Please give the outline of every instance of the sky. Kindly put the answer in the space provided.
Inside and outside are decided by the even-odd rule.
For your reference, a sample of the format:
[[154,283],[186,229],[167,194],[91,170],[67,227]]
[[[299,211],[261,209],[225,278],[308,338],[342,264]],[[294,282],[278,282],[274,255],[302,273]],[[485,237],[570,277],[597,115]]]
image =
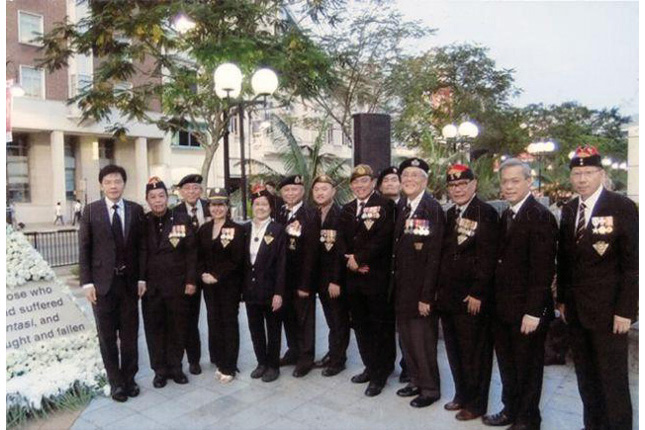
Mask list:
[[452,43],[476,43],[490,48],[489,55],[499,67],[515,69],[515,82],[524,92],[511,102],[518,107],[532,103],[557,104],[567,101],[576,101],[593,109],[618,107],[623,115],[638,115],[639,65],[638,16],[639,10],[637,1],[620,2],[614,1],[597,2],[587,1],[460,1],[396,0],[397,7],[409,20],[419,20],[426,25],[437,30],[435,34],[415,43],[416,49],[423,50]]

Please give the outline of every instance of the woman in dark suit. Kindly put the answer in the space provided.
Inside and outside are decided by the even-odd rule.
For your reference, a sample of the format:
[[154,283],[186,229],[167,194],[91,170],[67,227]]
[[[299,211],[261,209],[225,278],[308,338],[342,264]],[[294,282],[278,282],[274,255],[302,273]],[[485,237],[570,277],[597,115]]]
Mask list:
[[250,376],[255,379],[261,378],[265,382],[271,382],[279,378],[279,357],[281,342],[281,332],[279,314],[281,308],[285,285],[285,265],[286,257],[284,228],[279,224],[271,220],[271,216],[273,200],[270,193],[265,189],[259,189],[251,195],[253,212],[252,222],[245,226],[245,251],[243,296],[246,306],[249,327],[258,365]]
[[209,333],[209,349],[211,361],[217,366],[216,379],[225,384],[233,381],[237,368],[237,362],[239,351],[239,329],[238,318],[239,304],[241,297],[242,271],[244,259],[244,229],[230,219],[228,194],[221,188],[216,188],[210,192],[208,209],[212,220],[204,224],[198,232],[198,249],[199,261],[198,272],[203,283]]

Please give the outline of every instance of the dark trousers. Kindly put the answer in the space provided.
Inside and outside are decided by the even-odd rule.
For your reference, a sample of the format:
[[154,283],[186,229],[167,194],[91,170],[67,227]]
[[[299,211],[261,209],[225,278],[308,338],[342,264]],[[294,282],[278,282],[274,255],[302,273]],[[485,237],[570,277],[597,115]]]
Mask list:
[[190,296],[187,296],[188,308],[186,328],[185,339],[185,346],[186,356],[189,364],[199,364],[201,357],[201,345],[199,329],[199,319],[201,303],[202,289],[201,285],[197,285],[197,289],[194,295]]
[[273,312],[270,304],[254,304],[246,303],[246,308],[249,327],[254,350],[258,364],[277,369],[279,367],[281,338],[280,315]]
[[460,404],[469,411],[475,414],[484,414],[487,409],[493,357],[493,342],[489,317],[481,314],[476,316],[459,313],[444,313],[441,317],[446,350],[455,386],[455,394],[454,401]]
[[387,294],[377,294],[369,295],[354,291],[349,294],[350,313],[352,326],[355,332],[360,355],[370,377],[370,381],[383,386],[394,369],[396,357],[395,328],[393,304],[388,301]]
[[496,319],[493,324],[494,341],[502,383],[502,399],[505,413],[512,418],[519,424],[524,424],[536,429],[540,427],[541,419],[539,407],[542,388],[544,364],[544,350],[547,328],[542,321],[538,327],[533,333],[526,335],[520,332],[521,322],[509,324]]
[[298,297],[297,292],[294,291],[286,302],[286,306],[282,313],[282,317],[281,321],[284,327],[289,354],[294,354],[297,358],[297,365],[303,367],[309,367],[313,366],[315,355],[315,294],[311,293],[305,298]]
[[124,277],[114,276],[109,292],[104,296],[97,294],[97,303],[92,306],[97,328],[100,349],[109,382],[112,388],[132,383],[138,370],[138,352],[137,341],[139,325],[138,308],[136,290],[135,286],[130,286],[132,291],[128,291],[128,286]]
[[240,340],[238,317],[240,294],[236,291],[232,291],[224,285],[215,284],[204,286],[204,299],[207,311],[208,331],[208,342],[210,361],[215,364],[224,375],[234,375],[237,370],[237,364]]
[[279,314],[280,318],[280,324],[284,329],[287,346],[287,354],[292,356],[297,359],[300,355],[300,352],[298,338],[298,318],[293,297],[293,293],[290,292],[285,294],[282,308]]
[[589,430],[601,429],[616,430],[632,430],[632,407],[629,389],[628,372],[628,334],[617,335],[607,330],[588,330],[575,323],[571,327],[571,344],[580,394],[584,405],[584,420],[585,428]]
[[440,379],[437,361],[438,317],[435,312],[429,316],[422,318],[415,318],[397,319],[397,323],[403,352],[408,369],[411,385],[419,388],[422,395],[434,398],[440,398]]
[[176,296],[164,297],[158,291],[151,294],[145,294],[142,299],[142,308],[144,325],[151,366],[155,373],[161,375],[172,375],[182,371],[182,360],[185,343],[185,336],[189,305],[189,296]]
[[346,296],[343,294],[336,298],[331,298],[327,290],[323,289],[319,294],[324,314],[329,330],[328,339],[330,367],[340,367],[344,366],[347,358],[346,351],[349,344],[350,335],[349,314]]

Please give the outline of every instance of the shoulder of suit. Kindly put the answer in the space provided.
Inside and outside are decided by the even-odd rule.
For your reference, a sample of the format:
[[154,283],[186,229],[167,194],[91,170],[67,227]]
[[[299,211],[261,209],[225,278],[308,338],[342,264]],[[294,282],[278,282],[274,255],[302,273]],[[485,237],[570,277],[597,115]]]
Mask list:
[[635,208],[637,207],[634,201],[627,197],[621,194],[605,189],[604,189],[600,197],[605,198],[609,201],[615,204],[619,204],[625,206],[631,206]]

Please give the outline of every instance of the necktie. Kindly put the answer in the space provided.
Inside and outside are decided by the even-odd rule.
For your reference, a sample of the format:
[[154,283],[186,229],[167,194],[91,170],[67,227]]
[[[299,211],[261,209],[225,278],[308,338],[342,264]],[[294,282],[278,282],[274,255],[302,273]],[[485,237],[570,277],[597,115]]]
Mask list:
[[365,202],[361,202],[359,205],[359,210],[357,215],[357,219],[360,219],[362,214],[363,214],[364,209],[365,205]]
[[120,269],[125,265],[124,254],[125,249],[124,242],[123,230],[121,218],[118,212],[118,205],[114,204],[112,208],[114,212],[112,219],[112,233],[115,241],[116,249],[116,258],[115,263],[117,269]]
[[404,209],[403,214],[404,219],[408,219],[412,211],[410,203],[409,202],[405,205]]
[[506,211],[506,233],[508,234],[513,224],[515,214],[513,210],[509,208]]
[[586,229],[585,211],[586,207],[585,202],[580,202],[579,207],[578,220],[575,237],[576,239],[576,243],[579,243],[583,237]]
[[195,206],[191,208],[192,215],[191,220],[192,224],[195,228],[199,227],[199,222],[197,216],[197,207]]
[[461,208],[457,207],[456,206],[455,215],[455,224],[454,229],[455,227],[455,231],[457,231],[459,226],[459,220],[461,216]]

